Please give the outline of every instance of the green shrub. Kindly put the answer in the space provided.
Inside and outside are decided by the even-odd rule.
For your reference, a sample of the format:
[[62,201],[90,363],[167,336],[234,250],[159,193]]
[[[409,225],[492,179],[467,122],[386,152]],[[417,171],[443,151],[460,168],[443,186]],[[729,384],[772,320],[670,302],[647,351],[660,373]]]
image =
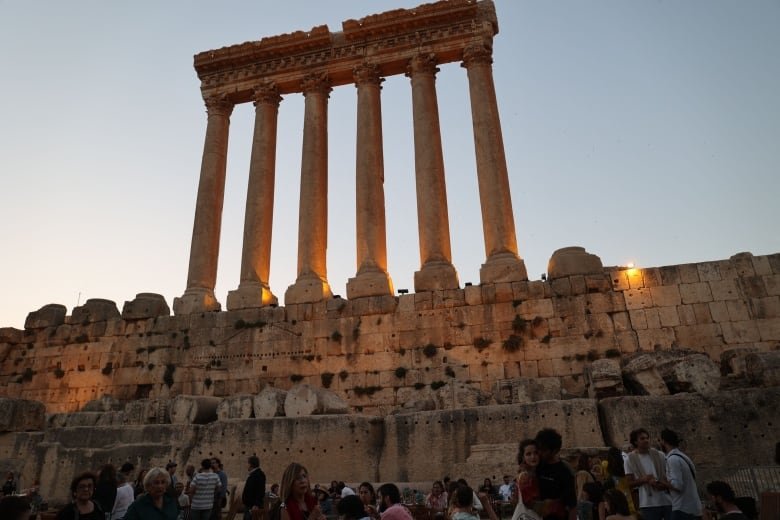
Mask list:
[[431,383],[430,386],[432,390],[436,390],[446,385],[447,384],[443,381],[435,381]]
[[503,342],[502,346],[505,351],[510,352],[516,352],[522,347],[523,343],[522,337],[518,336],[519,335],[511,334],[508,339]]
[[397,367],[394,372],[395,376],[400,379],[404,378],[408,370],[404,367]]
[[423,354],[427,357],[430,358],[435,356],[437,352],[437,348],[434,344],[430,343],[429,342],[422,350]]
[[321,382],[323,387],[326,388],[330,388],[330,387],[335,376],[335,374],[330,372],[325,372],[321,374]]

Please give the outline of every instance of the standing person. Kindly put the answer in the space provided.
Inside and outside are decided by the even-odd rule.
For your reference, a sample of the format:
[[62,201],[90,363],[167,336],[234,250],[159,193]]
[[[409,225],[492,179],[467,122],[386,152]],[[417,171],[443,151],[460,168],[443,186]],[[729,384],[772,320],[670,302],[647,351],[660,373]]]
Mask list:
[[102,510],[110,513],[113,509],[117,494],[118,482],[116,468],[111,464],[106,464],[99,470],[96,487],[94,493],[94,500],[99,503]]
[[576,518],[576,510],[577,500],[575,489],[574,473],[571,467],[559,458],[562,445],[562,437],[555,429],[545,428],[538,432],[535,439],[539,450],[540,462],[536,472],[540,490],[540,498],[543,502],[541,514],[543,519],[563,520]]
[[213,472],[220,478],[220,488],[216,491],[214,503],[210,517],[211,520],[219,520],[222,515],[222,509],[227,506],[228,478],[224,470],[224,467],[219,458],[215,457],[211,459]]
[[344,520],[368,520],[363,502],[359,497],[360,496],[350,495],[340,500],[337,506],[337,511],[339,515]]
[[309,479],[309,474],[306,468],[300,464],[293,462],[284,471],[280,488],[281,520],[324,520],[325,518],[320,509],[317,499],[312,492]]
[[502,501],[510,501],[512,497],[512,488],[511,477],[508,475],[503,475],[503,484],[499,488],[498,492],[500,496]]
[[0,499],[0,518],[7,520],[27,520],[30,518],[31,510],[30,504],[26,498],[12,495],[8,495]]
[[211,459],[203,459],[201,463],[201,471],[195,475],[190,485],[189,493],[192,498],[191,502],[190,517],[191,520],[209,520],[214,503],[217,490],[221,487],[221,482],[217,474],[213,472]]
[[177,463],[171,459],[166,465],[165,468],[169,475],[169,485],[166,492],[170,497],[175,498],[176,496],[175,490],[175,486],[178,481],[176,474],[177,468]]
[[105,520],[105,515],[99,504],[92,499],[97,483],[97,478],[95,474],[90,472],[85,472],[76,476],[72,481],[70,486],[73,502],[69,504],[58,513],[57,520]]
[[536,504],[540,496],[539,483],[536,472],[540,462],[538,446],[534,439],[525,439],[519,444],[518,461],[518,474],[516,479],[518,492],[518,500],[522,500],[523,504],[528,508],[536,510]]
[[448,496],[445,490],[442,482],[437,480],[433,482],[431,492],[427,497],[425,504],[431,511],[435,517],[444,516],[449,505]]
[[706,509],[704,516],[704,520],[717,520],[718,518],[722,520],[749,520],[747,515],[744,514],[735,503],[736,499],[734,491],[728,483],[721,481],[714,481],[707,484],[706,488],[709,499],[715,508],[714,513]]
[[11,496],[15,494],[17,490],[17,485],[14,474],[12,471],[7,473],[5,482],[2,487],[2,496]]
[[129,481],[130,475],[134,469],[133,465],[129,463],[125,463],[117,474],[117,478],[118,486],[116,492],[116,497],[113,508],[111,512],[111,520],[122,520],[124,517],[129,506],[134,500],[134,492],[133,487]]
[[672,500],[667,490],[666,479],[666,460],[663,453],[650,446],[650,434],[643,428],[638,428],[630,433],[629,439],[631,444],[635,449],[628,454],[624,463],[624,469],[630,488],[638,490],[638,504],[641,517],[645,520],[671,520]]
[[699,497],[695,479],[695,466],[691,459],[679,449],[680,439],[677,433],[669,429],[664,429],[661,433],[661,442],[663,450],[667,453],[666,462],[666,469],[667,481],[665,485],[671,493],[672,505],[671,520],[692,520],[702,516],[702,505]]
[[380,486],[377,491],[379,502],[381,520],[414,520],[408,509],[401,504],[401,495],[397,486],[391,483],[387,483]]
[[261,517],[264,507],[266,480],[266,476],[260,468],[259,458],[253,455],[248,458],[248,474],[242,494],[242,502],[244,506],[244,520],[257,520]]
[[170,484],[170,475],[166,468],[157,467],[149,470],[145,475],[143,482],[145,493],[130,505],[125,516],[125,520],[177,520],[179,513],[176,500],[166,492]]
[[140,495],[144,493],[144,488],[143,484],[147,471],[145,468],[141,468],[138,473],[137,477],[134,482],[133,486],[134,496],[137,499]]

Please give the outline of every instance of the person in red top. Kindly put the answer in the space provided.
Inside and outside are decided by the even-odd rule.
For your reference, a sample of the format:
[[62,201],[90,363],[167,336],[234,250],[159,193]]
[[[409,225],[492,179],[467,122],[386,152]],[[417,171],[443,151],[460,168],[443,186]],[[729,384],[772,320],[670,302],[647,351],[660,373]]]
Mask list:
[[283,474],[280,491],[280,499],[282,507],[281,514],[281,520],[326,520],[320,509],[318,501],[312,492],[309,479],[309,473],[305,467],[297,463],[291,463],[286,469]]
[[517,483],[519,495],[526,507],[533,509],[540,496],[539,483],[536,477],[536,470],[540,462],[538,446],[535,440],[531,439],[521,441],[518,456],[518,461],[519,469],[517,479]]

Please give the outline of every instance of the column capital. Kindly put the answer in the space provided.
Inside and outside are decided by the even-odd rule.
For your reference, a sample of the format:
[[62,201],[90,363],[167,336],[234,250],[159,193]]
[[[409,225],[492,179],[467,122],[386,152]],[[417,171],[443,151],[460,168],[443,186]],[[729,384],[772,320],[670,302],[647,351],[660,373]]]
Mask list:
[[304,77],[301,82],[301,90],[304,96],[310,93],[319,93],[328,96],[332,89],[330,85],[330,79],[326,73],[319,72],[310,74]]
[[363,85],[376,85],[381,87],[381,83],[386,80],[381,76],[379,67],[374,64],[366,62],[353,68],[353,76],[356,87]]
[[413,56],[408,62],[406,76],[411,77],[416,74],[427,74],[434,75],[440,70],[437,66],[437,59],[435,54],[431,53],[424,53]]
[[252,97],[255,107],[256,107],[260,104],[266,104],[278,107],[282,99],[274,82],[272,81],[264,81],[253,88]]
[[207,112],[210,115],[221,115],[229,117],[232,113],[234,105],[225,94],[220,94],[216,95],[208,96],[203,99],[206,106]]
[[480,43],[476,44],[470,45],[464,49],[463,55],[463,59],[461,66],[465,68],[468,68],[476,64],[483,64],[492,65],[493,61],[492,56],[492,46]]

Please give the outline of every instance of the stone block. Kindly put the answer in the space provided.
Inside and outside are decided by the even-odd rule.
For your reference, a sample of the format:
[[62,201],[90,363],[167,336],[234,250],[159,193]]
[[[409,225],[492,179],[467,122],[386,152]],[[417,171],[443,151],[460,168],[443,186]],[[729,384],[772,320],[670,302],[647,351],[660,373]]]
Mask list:
[[464,288],[464,298],[466,305],[475,306],[482,304],[482,290],[480,286],[468,286]]
[[254,411],[253,396],[248,394],[244,394],[226,397],[217,405],[217,416],[218,420],[241,419],[248,419],[254,417]]
[[620,363],[616,360],[612,359],[601,359],[590,363],[586,370],[586,374],[588,385],[588,396],[592,399],[599,399],[618,396],[625,393]]
[[616,338],[617,346],[621,353],[634,353],[639,349],[639,345],[637,335],[634,331],[625,331],[623,332],[616,332],[615,336]]
[[172,400],[170,412],[171,420],[173,424],[206,424],[217,420],[217,408],[222,399],[217,397],[198,395],[179,395]]
[[553,280],[570,276],[575,275],[598,274],[603,272],[603,266],[601,260],[598,256],[588,253],[583,247],[574,246],[558,249],[553,253],[548,263],[547,273],[549,279]]
[[586,294],[588,290],[587,287],[585,276],[581,275],[574,275],[569,278],[571,285],[571,293],[574,295],[579,295]]
[[740,300],[734,300],[730,301],[727,301],[726,304],[729,315],[730,321],[743,321],[751,319],[747,305],[744,301]]
[[555,316],[555,312],[552,299],[548,298],[538,299],[524,301],[516,308],[522,316],[533,319],[537,316],[544,318],[550,318]]
[[136,399],[127,403],[124,410],[124,417],[127,424],[139,425],[152,424],[167,424],[171,423],[170,410],[171,401],[164,399]]
[[643,276],[642,269],[635,268],[631,268],[626,270],[627,275],[630,289],[640,289],[645,288]]
[[478,388],[456,380],[452,380],[442,387],[434,391],[434,398],[437,404],[437,409],[453,409],[472,408],[482,406],[486,406],[496,404],[491,394],[482,391]]
[[741,377],[746,376],[746,358],[748,354],[759,352],[759,348],[754,346],[742,346],[724,350],[721,354],[721,375],[730,375],[736,377]]
[[598,293],[608,293],[611,289],[611,283],[609,273],[602,273],[598,274],[585,275],[586,290],[589,294]]
[[46,422],[45,416],[46,412],[44,404],[40,402],[31,400],[0,397],[0,432],[13,432],[40,431],[44,430]]
[[772,318],[770,319],[762,319],[756,320],[760,336],[762,341],[780,341],[780,318]]
[[635,394],[646,395],[668,395],[669,391],[663,378],[656,365],[656,357],[650,354],[641,354],[629,360],[622,369],[622,373]]
[[56,327],[65,323],[65,318],[67,310],[65,306],[60,304],[47,304],[36,311],[30,312],[26,317],[24,329],[31,330],[41,329],[49,327]]
[[757,352],[751,353],[745,356],[745,369],[748,380],[755,385],[766,388],[780,386],[780,351],[772,351],[768,352]]
[[743,321],[739,322],[731,322],[721,323],[720,325],[725,342],[730,344],[751,343],[760,341],[760,334],[758,328],[757,323],[753,321]]
[[761,298],[767,296],[767,293],[763,277],[759,276],[747,276],[738,278],[741,291],[745,298]]
[[709,304],[703,303],[692,304],[695,320],[697,324],[709,323],[713,322],[710,310]]
[[753,255],[749,252],[740,252],[729,258],[736,271],[738,276],[742,277],[747,276],[755,276],[755,271],[753,265]]
[[74,308],[72,312],[71,319],[71,324],[85,324],[116,319],[121,317],[115,302],[104,299],[88,299],[84,305]]
[[520,377],[502,381],[502,384],[511,386],[511,403],[518,404],[525,404],[539,401],[556,400],[561,398],[561,383],[558,377]]
[[780,296],[769,296],[762,298],[753,298],[749,299],[748,304],[753,318],[763,319],[768,318],[780,317]]
[[717,262],[703,262],[696,265],[699,273],[699,277],[700,281],[705,282],[721,280],[721,276],[719,271],[719,267]]
[[672,393],[687,392],[696,392],[705,395],[712,395],[718,391],[720,383],[720,367],[707,356],[703,354],[692,354],[683,358],[679,362],[675,363],[666,380],[667,385]]
[[680,284],[688,284],[700,282],[698,268],[696,264],[685,264],[677,266],[679,271],[680,279]]
[[656,286],[649,288],[653,304],[658,307],[676,306],[681,304],[681,297],[678,285],[673,285],[669,286],[665,285],[663,286]]
[[535,299],[548,298],[552,296],[552,291],[549,283],[540,280],[528,281],[528,299]]
[[709,302],[713,300],[710,285],[705,282],[700,282],[696,283],[682,284],[679,287],[682,303],[686,304],[703,303]]
[[82,412],[101,412],[118,411],[124,408],[123,407],[122,403],[117,399],[109,395],[104,395],[98,399],[94,399],[87,402],[81,409]]
[[552,280],[551,283],[553,293],[557,296],[570,296],[572,293],[570,278],[566,277]]
[[638,309],[634,310],[628,310],[632,328],[636,330],[639,329],[647,329],[647,322],[645,313],[644,309]]
[[728,300],[732,300],[741,298],[740,290],[735,279],[724,279],[726,280],[710,281],[709,284],[713,299],[717,301]]
[[723,301],[715,301],[708,304],[709,309],[709,313],[713,321],[719,323],[731,321],[728,311],[727,303]]
[[135,320],[153,318],[161,316],[170,316],[170,309],[163,296],[155,293],[138,293],[133,301],[125,301],[122,312],[122,319],[127,320]]
[[624,291],[630,289],[630,285],[628,276],[625,269],[616,269],[608,271],[613,291]]
[[631,289],[624,292],[626,304],[626,308],[630,310],[651,307],[653,306],[653,302],[650,289],[642,288],[644,289]]
[[662,285],[678,285],[682,282],[679,270],[677,266],[666,266],[658,268],[661,278]]
[[349,413],[349,406],[342,398],[332,392],[305,384],[299,384],[288,390],[284,404],[285,416],[290,417],[295,417],[313,415],[338,414]]
[[672,348],[676,338],[672,328],[660,328],[656,329],[639,330],[636,332],[639,349],[652,351],[659,350],[667,350]]
[[711,323],[703,324],[685,326],[681,325],[674,329],[678,344],[681,348],[692,349],[699,349],[714,346],[723,345],[723,340],[721,324]]
[[[513,301],[514,297],[514,293],[513,288],[511,282],[499,282],[494,284],[495,286],[495,301],[498,303],[505,302],[509,302]],[[461,290],[457,290],[460,295],[460,303],[462,306],[463,295]]]
[[764,285],[768,296],[775,296],[780,295],[780,275],[776,274],[768,275],[763,277]]
[[659,268],[646,268],[642,269],[643,285],[648,288],[660,286],[664,285],[662,278],[661,273]]

